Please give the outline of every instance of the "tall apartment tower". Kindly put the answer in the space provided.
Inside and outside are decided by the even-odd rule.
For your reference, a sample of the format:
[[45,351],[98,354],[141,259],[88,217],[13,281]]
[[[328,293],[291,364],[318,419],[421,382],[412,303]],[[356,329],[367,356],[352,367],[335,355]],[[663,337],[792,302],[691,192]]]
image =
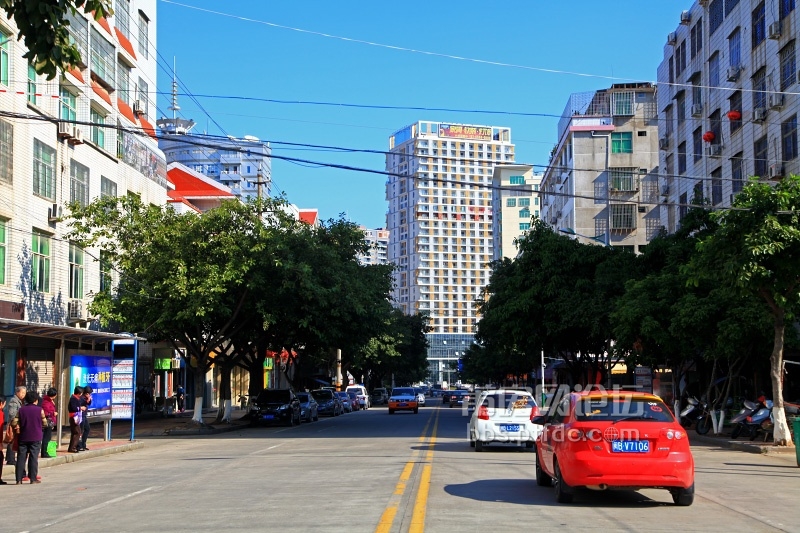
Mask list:
[[542,215],[544,221],[558,231],[571,234],[583,242],[623,248],[638,253],[661,229],[658,182],[658,119],[656,109],[656,88],[650,83],[613,84],[609,89],[571,94],[558,125],[558,142],[551,153],[551,158],[541,183]]
[[389,231],[383,228],[371,229],[361,226],[360,228],[364,233],[366,242],[369,248],[366,254],[360,255],[358,258],[360,263],[366,265],[384,265],[388,263]]
[[668,232],[675,232],[691,203],[697,201],[720,207],[728,207],[751,175],[770,181],[799,172],[797,118],[800,107],[800,77],[796,57],[797,39],[800,28],[795,1],[771,0],[744,2],[714,0],[695,2],[690,9],[676,14],[676,29],[667,36],[663,58],[657,72],[660,127],[659,143],[661,166],[662,224]]
[[473,341],[477,317],[474,303],[488,281],[490,263],[493,254],[491,185],[494,165],[514,162],[514,148],[509,127],[470,125],[420,121],[403,128],[390,137],[386,168],[390,174],[386,186],[386,197],[388,202],[387,225],[389,232],[388,259],[398,266],[393,296],[396,305],[409,314],[420,312],[430,315],[429,351],[428,358],[431,380],[452,382],[457,361]]
[[493,250],[493,260],[498,260],[502,258],[514,259],[518,252],[516,240],[527,232],[530,228],[532,218],[541,218],[539,191],[543,173],[534,173],[532,165],[498,165],[494,167],[492,192],[493,232],[494,245]]

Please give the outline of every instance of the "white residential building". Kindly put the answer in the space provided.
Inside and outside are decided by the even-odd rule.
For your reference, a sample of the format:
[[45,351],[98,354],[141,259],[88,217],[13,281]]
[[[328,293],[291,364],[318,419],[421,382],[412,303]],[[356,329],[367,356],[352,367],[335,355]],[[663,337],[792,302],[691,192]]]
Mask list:
[[533,167],[529,165],[499,165],[494,167],[492,186],[493,238],[493,260],[504,258],[514,259],[518,252],[516,240],[525,234],[530,228],[532,218],[540,218],[540,198],[538,193],[543,174],[533,172]]
[[662,62],[658,69],[658,105],[660,124],[660,141],[661,191],[663,195],[662,224],[668,232],[674,232],[691,204],[695,201],[721,207],[730,206],[734,195],[741,190],[750,175],[772,180],[800,172],[798,153],[797,117],[800,110],[799,77],[796,53],[799,25],[795,0],[705,1],[694,2],[689,10],[676,13],[676,29],[667,36]]
[[383,228],[371,229],[361,226],[360,229],[364,232],[366,244],[370,247],[367,253],[359,256],[360,264],[371,265],[388,264],[388,258],[389,231]]
[[478,318],[474,304],[488,282],[493,251],[491,183],[494,165],[514,162],[514,151],[510,128],[420,121],[403,128],[390,137],[386,168],[390,175],[385,186],[388,204],[387,227],[389,234],[388,259],[399,267],[395,277],[394,301],[406,314],[425,313],[430,316],[429,351],[428,356],[431,378],[437,381],[451,381],[455,364],[472,342]]

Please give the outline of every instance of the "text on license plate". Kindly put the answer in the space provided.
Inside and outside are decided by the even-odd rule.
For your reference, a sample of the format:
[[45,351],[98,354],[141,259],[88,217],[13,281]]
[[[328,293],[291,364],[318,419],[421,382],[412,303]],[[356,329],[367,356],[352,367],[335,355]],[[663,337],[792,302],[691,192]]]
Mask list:
[[520,430],[520,425],[514,424],[508,424],[504,425],[500,425],[500,431],[511,432],[519,432]]
[[400,407],[404,407],[408,406],[407,402],[400,402],[399,405]]
[[263,418],[266,420],[270,420],[274,418],[274,416],[272,415],[263,415]]
[[639,441],[626,440],[622,441],[612,441],[612,452],[633,453],[645,453],[649,452],[649,441]]

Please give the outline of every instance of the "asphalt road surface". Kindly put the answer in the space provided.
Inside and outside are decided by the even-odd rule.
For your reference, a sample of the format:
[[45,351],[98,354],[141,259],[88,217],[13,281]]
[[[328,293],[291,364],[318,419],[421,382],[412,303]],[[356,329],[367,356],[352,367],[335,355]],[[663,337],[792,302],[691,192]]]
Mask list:
[[387,532],[493,532],[507,530],[670,531],[800,531],[800,470],[792,457],[765,456],[701,446],[695,447],[697,493],[693,507],[675,507],[667,491],[580,492],[572,505],[557,505],[552,489],[535,486],[533,451],[513,446],[493,446],[477,454],[466,440],[466,418],[460,409],[441,408],[438,398],[417,413],[389,413],[380,407],[291,428],[256,428],[216,435],[147,439],[145,449],[44,469],[41,485],[0,486],[0,531],[115,532],[214,532],[238,531],[382,533]]

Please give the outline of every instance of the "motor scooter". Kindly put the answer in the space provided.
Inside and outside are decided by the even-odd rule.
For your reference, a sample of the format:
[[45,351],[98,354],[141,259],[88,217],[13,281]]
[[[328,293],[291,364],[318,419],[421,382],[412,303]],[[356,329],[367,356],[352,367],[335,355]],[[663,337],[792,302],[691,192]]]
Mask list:
[[687,406],[680,412],[680,422],[683,427],[688,428],[695,422],[695,430],[698,434],[703,435],[707,433],[711,429],[712,423],[708,407],[708,403],[704,401],[700,401],[693,397],[687,397]]
[[766,400],[753,414],[746,417],[745,427],[742,431],[747,431],[751,441],[755,439],[762,430],[768,432],[773,423],[772,416],[773,402],[770,400]]
[[745,424],[748,416],[750,416],[760,407],[760,401],[759,403],[748,400],[744,400],[743,407],[736,416],[731,419],[731,423],[733,426],[731,433],[731,439],[737,439],[745,428]]

